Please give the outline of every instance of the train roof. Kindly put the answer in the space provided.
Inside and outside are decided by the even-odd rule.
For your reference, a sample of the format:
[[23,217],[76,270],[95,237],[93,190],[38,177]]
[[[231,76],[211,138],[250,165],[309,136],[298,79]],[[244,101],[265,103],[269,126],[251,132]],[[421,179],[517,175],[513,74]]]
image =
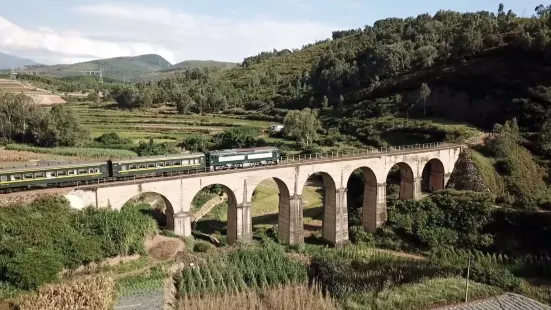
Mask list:
[[270,146],[266,147],[262,147],[242,148],[230,149],[218,150],[210,151],[209,153],[213,155],[229,154],[242,153],[253,153],[270,151],[274,151],[279,150],[277,147],[273,147]]
[[41,171],[56,170],[66,168],[70,168],[91,167],[105,165],[107,164],[107,161],[86,161],[78,162],[66,161],[62,161],[56,162],[53,161],[49,162],[37,162],[22,164],[15,166],[0,166],[0,174],[12,173],[19,172],[28,172]]
[[168,160],[186,159],[190,158],[205,157],[204,153],[200,153],[199,152],[195,153],[177,154],[172,154],[153,156],[145,156],[132,159],[112,160],[113,163],[121,164],[132,163],[137,163],[154,161],[163,160],[161,161]]

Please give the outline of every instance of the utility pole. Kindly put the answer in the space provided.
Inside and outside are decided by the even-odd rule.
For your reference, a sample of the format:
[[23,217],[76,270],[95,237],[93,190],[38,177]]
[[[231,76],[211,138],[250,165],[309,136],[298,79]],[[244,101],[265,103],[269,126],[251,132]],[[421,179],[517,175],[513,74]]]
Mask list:
[[469,254],[467,270],[466,282],[465,297],[465,303],[469,302],[468,301],[468,297],[469,281],[470,270],[471,262],[471,254]]

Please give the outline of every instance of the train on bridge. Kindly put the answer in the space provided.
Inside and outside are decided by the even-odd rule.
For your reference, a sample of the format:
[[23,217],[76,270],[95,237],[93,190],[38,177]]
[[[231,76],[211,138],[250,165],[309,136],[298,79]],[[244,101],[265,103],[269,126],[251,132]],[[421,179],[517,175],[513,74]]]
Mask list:
[[168,176],[182,174],[187,174],[228,169],[274,165],[281,162],[281,151],[275,147],[256,147],[254,148],[216,150],[201,153],[178,154],[155,156],[149,156],[123,160],[115,160],[73,163],[60,163],[21,167],[7,169],[0,166],[0,193],[4,193],[33,188],[55,186],[59,187],[68,186],[74,186],[112,181],[128,180],[143,177]]

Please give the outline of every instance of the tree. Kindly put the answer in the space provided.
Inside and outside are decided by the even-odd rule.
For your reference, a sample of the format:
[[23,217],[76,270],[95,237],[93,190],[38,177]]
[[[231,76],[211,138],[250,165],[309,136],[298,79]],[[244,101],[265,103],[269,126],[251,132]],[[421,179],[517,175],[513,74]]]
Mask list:
[[540,150],[546,154],[547,156],[551,156],[551,120],[548,119],[544,124],[538,137],[538,141]]
[[43,147],[74,146],[83,143],[89,137],[89,133],[81,127],[80,123],[71,109],[65,105],[54,105],[49,112],[45,113],[39,114],[37,118],[33,119],[29,125],[29,131],[35,143]]
[[284,130],[287,135],[296,139],[300,142],[306,144],[307,146],[316,138],[317,132],[321,127],[321,124],[318,118],[317,112],[308,108],[306,108],[300,111],[294,110],[288,112],[284,120]]
[[422,100],[423,102],[423,115],[426,116],[426,101],[429,97],[431,93],[431,91],[427,84],[426,83],[422,83],[418,93],[418,100]]
[[87,100],[88,100],[94,103],[99,103],[100,99],[100,98],[97,92],[93,91],[91,91],[87,96]]
[[36,107],[30,97],[22,94],[0,93],[0,139],[11,141],[24,142],[25,136],[29,122],[36,114]]
[[322,105],[323,108],[327,108],[328,106],[328,100],[327,96],[324,95],[322,101],[321,105]]

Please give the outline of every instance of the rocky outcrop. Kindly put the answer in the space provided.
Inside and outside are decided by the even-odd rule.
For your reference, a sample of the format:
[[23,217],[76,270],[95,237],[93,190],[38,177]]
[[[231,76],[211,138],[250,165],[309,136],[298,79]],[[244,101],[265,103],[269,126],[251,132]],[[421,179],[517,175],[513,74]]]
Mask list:
[[467,190],[481,192],[489,192],[490,190],[486,185],[481,175],[476,166],[470,157],[468,150],[461,152],[457,161],[454,169],[450,177],[447,187],[452,188],[458,190]]

